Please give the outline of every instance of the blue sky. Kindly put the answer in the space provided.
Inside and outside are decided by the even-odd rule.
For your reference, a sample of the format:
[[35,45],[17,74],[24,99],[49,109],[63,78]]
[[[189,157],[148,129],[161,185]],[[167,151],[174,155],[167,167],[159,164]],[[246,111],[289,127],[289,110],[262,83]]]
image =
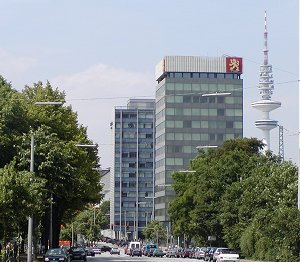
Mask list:
[[[267,10],[269,39],[269,62],[273,65],[275,88],[272,100],[282,101],[282,107],[270,113],[272,119],[277,120],[284,126],[284,143],[285,159],[298,160],[299,102],[298,86],[299,72],[299,5],[297,0],[282,1],[278,0],[207,1],[199,0],[71,0],[0,0],[1,7],[0,26],[1,37],[0,46],[0,72],[16,89],[21,90],[26,85],[31,85],[35,82],[49,80],[51,84],[67,94],[67,101],[78,113],[80,123],[88,127],[88,134],[99,146],[102,167],[111,166],[111,131],[109,127],[114,106],[125,106],[129,97],[154,97],[156,83],[154,75],[156,64],[167,55],[220,56],[226,54],[244,57],[244,136],[262,138],[261,132],[255,128],[254,121],[261,118],[261,113],[251,108],[250,103],[261,99],[257,89],[259,74],[259,66],[263,61],[263,51],[264,11]],[[271,149],[278,154],[278,128],[271,131]]]

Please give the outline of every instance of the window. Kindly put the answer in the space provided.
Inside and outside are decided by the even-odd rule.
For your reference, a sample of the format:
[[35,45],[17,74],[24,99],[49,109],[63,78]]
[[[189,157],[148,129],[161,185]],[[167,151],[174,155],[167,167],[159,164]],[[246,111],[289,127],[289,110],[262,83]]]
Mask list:
[[135,168],[136,167],[136,163],[129,163],[129,167],[131,168]]
[[209,97],[209,103],[215,103],[216,97]]
[[191,73],[182,73],[183,78],[191,78]]
[[192,121],[188,120],[184,120],[186,121],[183,121],[183,128],[191,128],[192,126]]
[[199,103],[200,99],[199,96],[193,96],[193,101],[191,102],[195,103]]
[[181,96],[175,96],[174,102],[177,103],[183,103],[183,97]]
[[233,121],[227,121],[226,124],[226,128],[233,128]]
[[220,116],[224,116],[225,114],[225,110],[223,109],[217,109],[217,115]]
[[233,79],[233,74],[227,73],[226,75],[225,73],[225,78],[228,79]]
[[183,102],[186,103],[191,103],[191,96],[183,96]]

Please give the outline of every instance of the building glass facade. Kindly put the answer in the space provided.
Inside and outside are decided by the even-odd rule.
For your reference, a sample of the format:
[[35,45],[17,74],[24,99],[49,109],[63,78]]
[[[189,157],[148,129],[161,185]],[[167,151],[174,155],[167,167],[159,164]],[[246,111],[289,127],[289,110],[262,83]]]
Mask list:
[[116,233],[116,237],[120,239],[138,239],[143,229],[153,216],[154,170],[154,152],[155,126],[154,121],[155,99],[130,99],[126,107],[116,107],[114,111],[114,122],[112,125],[114,136],[114,152],[113,177],[111,185],[112,189],[111,210],[111,225]]
[[[189,62],[184,61],[183,71],[172,71],[174,67],[170,62],[169,68],[164,61],[162,74],[159,74],[157,78],[158,83],[156,89],[156,134],[155,157],[155,218],[164,222],[169,222],[169,217],[167,211],[169,203],[174,197],[174,192],[171,186],[173,182],[171,175],[175,170],[187,170],[189,166],[189,162],[196,156],[198,146],[221,146],[225,140],[236,138],[243,136],[243,81],[240,77],[241,73],[233,72],[225,72],[225,70],[215,70],[212,65],[212,71],[201,71],[201,66],[197,67],[197,72],[188,72],[190,69]],[[176,70],[180,69],[180,58],[176,57]]]

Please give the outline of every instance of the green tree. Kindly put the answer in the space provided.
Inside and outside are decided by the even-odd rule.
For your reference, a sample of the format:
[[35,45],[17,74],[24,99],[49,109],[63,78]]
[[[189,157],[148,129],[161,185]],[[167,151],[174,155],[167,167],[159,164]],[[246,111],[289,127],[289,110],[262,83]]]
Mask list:
[[[35,105],[35,101],[65,101],[65,94],[52,87],[48,81],[44,86],[40,81],[31,87],[27,86],[21,93],[12,89],[10,84],[0,77],[0,92],[3,99],[0,100],[0,145],[1,153],[0,172],[2,176],[2,183],[6,183],[10,175],[12,180],[21,187],[11,186],[8,192],[0,192],[0,197],[6,205],[15,201],[15,197],[20,197],[17,202],[25,205],[14,205],[16,219],[13,226],[7,226],[4,220],[8,211],[4,208],[0,210],[0,224],[5,223],[6,232],[19,231],[26,232],[27,228],[24,222],[29,214],[34,214],[36,228],[41,228],[42,242],[46,247],[49,236],[49,222],[50,204],[52,200],[53,234],[53,245],[58,246],[60,225],[69,221],[78,210],[83,210],[87,205],[100,202],[101,196],[100,174],[92,169],[98,166],[99,159],[97,155],[97,148],[78,148],[75,144],[92,144],[91,140],[87,138],[86,128],[78,123],[77,114],[73,112],[71,106],[64,106],[60,107],[44,105],[43,106]],[[34,174],[28,174],[30,163],[30,138],[33,133],[35,138],[35,157]],[[30,197],[33,198],[32,204],[34,208],[27,208],[29,202]],[[33,192],[27,198],[26,191]],[[18,191],[23,192],[20,196],[18,195]],[[4,232],[0,230],[3,236]]]
[[77,214],[72,222],[65,225],[64,226],[61,232],[60,237],[61,240],[71,240],[72,234],[72,227],[74,235],[79,234],[83,235],[87,241],[92,242],[99,241],[101,238],[101,230],[109,228],[109,217],[107,216],[109,213],[109,201],[104,201],[99,207],[95,206],[90,206],[85,209]]
[[145,238],[153,243],[157,243],[159,246],[166,238],[166,231],[163,227],[162,223],[161,222],[157,220],[152,220],[154,221],[149,222],[147,226],[143,231],[143,235]]

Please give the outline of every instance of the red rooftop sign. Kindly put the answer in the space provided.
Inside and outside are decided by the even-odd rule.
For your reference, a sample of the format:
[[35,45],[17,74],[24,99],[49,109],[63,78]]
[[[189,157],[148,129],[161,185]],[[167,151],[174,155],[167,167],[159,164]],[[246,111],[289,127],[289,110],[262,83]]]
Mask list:
[[242,58],[240,57],[226,57],[226,72],[229,73],[237,73],[242,74]]

